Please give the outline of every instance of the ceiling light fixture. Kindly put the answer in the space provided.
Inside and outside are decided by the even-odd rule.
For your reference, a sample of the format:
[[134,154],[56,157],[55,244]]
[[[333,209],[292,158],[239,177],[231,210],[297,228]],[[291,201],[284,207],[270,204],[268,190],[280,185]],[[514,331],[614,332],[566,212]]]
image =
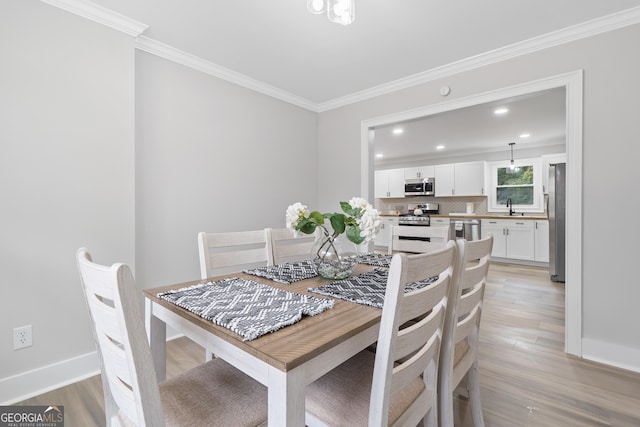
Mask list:
[[436,148],[436,150],[442,150],[446,147],[445,146],[441,144],[442,145],[437,145]]
[[507,113],[510,110],[507,108],[501,107],[503,108],[499,108],[495,110],[494,109],[494,114],[498,115],[502,115]]
[[394,128],[396,129],[392,129],[394,130],[392,131],[394,135],[399,135],[403,133],[403,128]]
[[353,23],[355,19],[355,0],[307,0],[307,7],[308,11],[314,14],[321,14],[326,12],[329,20],[335,23],[346,25]]
[[511,157],[509,169],[512,171],[516,171],[517,170],[515,166],[513,155],[513,147],[515,144],[515,142],[512,142],[508,144],[510,146],[511,150]]
[[528,133],[523,133],[518,136],[521,138],[526,138],[530,137],[530,134]]

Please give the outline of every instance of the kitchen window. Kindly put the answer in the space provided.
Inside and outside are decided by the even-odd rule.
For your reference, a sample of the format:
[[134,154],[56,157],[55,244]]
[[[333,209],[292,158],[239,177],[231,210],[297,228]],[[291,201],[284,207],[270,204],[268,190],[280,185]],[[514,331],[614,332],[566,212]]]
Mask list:
[[489,164],[491,173],[491,182],[489,198],[489,211],[508,212],[507,201],[511,199],[513,209],[518,213],[529,212],[543,212],[542,199],[541,174],[541,167],[539,159],[522,159],[515,162],[515,167],[512,171],[509,161],[493,162]]

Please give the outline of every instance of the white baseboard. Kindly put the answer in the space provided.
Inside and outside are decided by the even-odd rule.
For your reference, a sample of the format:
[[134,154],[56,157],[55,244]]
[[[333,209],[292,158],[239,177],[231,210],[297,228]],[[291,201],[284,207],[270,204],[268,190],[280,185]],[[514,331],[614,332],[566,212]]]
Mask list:
[[587,338],[582,338],[582,357],[585,359],[636,372],[640,372],[640,348],[633,348],[605,342],[598,340]]
[[100,373],[99,363],[96,351],[89,353],[9,377],[0,379],[0,404],[5,405],[10,405],[36,396],[41,394],[96,375]]
[[[97,352],[89,353],[9,377],[0,379],[0,405],[10,405],[85,379],[100,374],[100,369]],[[167,342],[183,336],[172,330],[167,330]]]

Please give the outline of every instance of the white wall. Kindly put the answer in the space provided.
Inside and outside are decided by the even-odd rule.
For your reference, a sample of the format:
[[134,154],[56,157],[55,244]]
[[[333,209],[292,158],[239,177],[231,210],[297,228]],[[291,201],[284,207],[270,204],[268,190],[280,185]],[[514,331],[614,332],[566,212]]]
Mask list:
[[[91,327],[75,264],[75,250],[86,245],[98,260],[107,263],[123,261],[134,265],[134,89],[134,58],[130,37],[37,1],[10,0],[0,2],[0,238],[0,361],[0,402],[31,392],[34,384],[45,387],[77,373],[70,365],[76,363],[85,370],[97,369]],[[33,346],[13,352],[12,337],[13,327],[33,325]]]
[[360,188],[360,168],[354,161],[360,150],[360,126],[362,121],[394,113],[437,104],[443,101],[438,89],[445,84],[453,89],[447,100],[475,95],[508,86],[584,68],[583,195],[583,353],[585,357],[640,370],[640,330],[632,316],[635,311],[635,303],[640,297],[640,289],[634,264],[637,251],[634,242],[640,240],[640,229],[629,226],[628,221],[601,221],[622,208],[629,213],[640,209],[635,181],[635,168],[640,152],[637,142],[640,126],[637,116],[640,109],[640,57],[637,46],[640,35],[640,24],[479,68],[320,114],[318,130],[320,153],[328,153],[337,150],[348,154],[341,158],[329,159],[327,155],[320,157],[319,171],[330,166],[344,173],[321,175],[318,199],[321,205],[333,204],[345,192],[356,193]]
[[233,231],[285,226],[286,207],[298,200],[314,206],[316,187],[316,114],[303,109],[143,52],[137,52],[136,69],[136,256],[136,278],[141,287],[157,286],[200,278],[196,235],[200,231]]

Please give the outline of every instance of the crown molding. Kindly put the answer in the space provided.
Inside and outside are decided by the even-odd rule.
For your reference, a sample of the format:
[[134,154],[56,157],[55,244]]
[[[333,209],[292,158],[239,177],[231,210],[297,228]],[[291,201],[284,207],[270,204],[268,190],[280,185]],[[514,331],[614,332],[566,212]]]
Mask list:
[[98,23],[105,25],[113,29],[117,30],[134,37],[139,37],[148,27],[148,25],[141,23],[121,14],[88,1],[84,0],[40,0],[42,2],[75,14]]
[[313,102],[257,80],[191,54],[162,43],[145,36],[141,36],[136,39],[135,48],[216,77],[286,102],[312,111],[317,112],[317,104]]
[[317,112],[323,112],[418,85],[502,61],[596,35],[613,30],[640,23],[640,7],[635,7],[630,9],[579,24],[490,51],[423,72],[419,73],[326,102],[317,104]]
[[439,67],[399,79],[322,103],[317,103],[221,66],[147,37],[141,35],[149,26],[85,0],[40,0],[43,2],[105,25],[137,38],[136,48],[250,89],[314,112],[323,112],[436,80],[520,56],[625,27],[640,23],[640,6],[582,23],[477,55]]

